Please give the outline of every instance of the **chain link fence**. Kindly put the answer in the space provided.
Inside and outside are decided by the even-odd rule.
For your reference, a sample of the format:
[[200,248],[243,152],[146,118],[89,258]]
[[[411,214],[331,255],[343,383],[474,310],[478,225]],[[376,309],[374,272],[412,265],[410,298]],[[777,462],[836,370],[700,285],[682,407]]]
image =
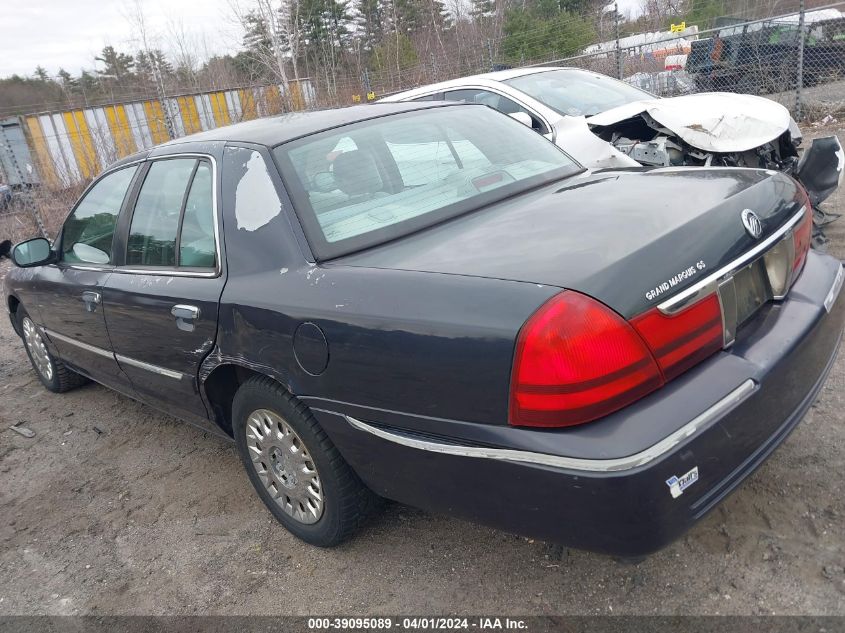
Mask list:
[[730,15],[717,18],[712,28],[701,29],[679,25],[675,33],[645,33],[594,46],[578,56],[546,60],[529,65],[563,65],[585,68],[613,76],[661,96],[674,96],[701,92],[724,91],[765,96],[786,105],[797,120],[819,118],[845,111],[845,1],[807,10],[800,1],[798,11],[752,20]]
[[[765,96],[786,105],[797,119],[815,121],[845,113],[845,1],[807,7],[804,0],[762,4],[744,3],[745,10],[695,24],[682,22],[653,31],[635,30],[612,5],[598,15],[569,15],[518,33],[500,31],[499,37],[481,35],[459,21],[453,26],[454,48],[436,47],[416,57],[414,63],[372,68],[351,65],[346,71],[298,80],[296,90],[277,84],[245,87],[219,85],[221,77],[206,92],[184,95],[157,82],[113,99],[46,105],[18,119],[27,138],[29,154],[15,165],[11,142],[0,139],[1,170],[28,171],[35,175],[27,186],[20,187],[13,201],[0,208],[0,234],[17,238],[40,231],[51,235],[81,187],[110,161],[157,142],[241,120],[296,110],[346,106],[374,101],[392,93],[435,82],[508,67],[551,65],[579,67],[616,77],[662,97],[713,91],[727,91]],[[571,49],[577,41],[576,53],[563,56],[558,51]],[[76,170],[64,168],[76,154]],[[89,143],[79,127],[83,124],[88,131]]]

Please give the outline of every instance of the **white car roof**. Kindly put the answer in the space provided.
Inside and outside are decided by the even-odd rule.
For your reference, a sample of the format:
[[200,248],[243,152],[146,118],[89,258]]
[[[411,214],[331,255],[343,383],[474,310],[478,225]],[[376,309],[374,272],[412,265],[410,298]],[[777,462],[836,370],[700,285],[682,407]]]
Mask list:
[[537,73],[563,69],[572,69],[565,67],[557,67],[553,66],[549,67],[535,66],[537,67],[527,67],[510,69],[498,71],[477,75],[479,77],[497,81],[504,81],[518,77]]
[[384,97],[381,101],[398,101],[433,92],[469,85],[477,85],[481,86],[490,85],[518,77],[538,73],[564,69],[573,70],[583,70],[574,68],[562,67],[525,67],[492,72],[463,77],[456,79],[423,86]]

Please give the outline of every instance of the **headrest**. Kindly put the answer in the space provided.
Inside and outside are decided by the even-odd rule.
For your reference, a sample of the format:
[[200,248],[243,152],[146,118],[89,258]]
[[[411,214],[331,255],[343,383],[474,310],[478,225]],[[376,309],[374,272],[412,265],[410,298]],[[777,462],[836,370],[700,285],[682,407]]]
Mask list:
[[361,150],[354,150],[345,152],[337,156],[333,162],[333,170],[336,186],[347,195],[354,196],[366,194],[372,194],[383,190],[383,183],[374,159],[369,153]]

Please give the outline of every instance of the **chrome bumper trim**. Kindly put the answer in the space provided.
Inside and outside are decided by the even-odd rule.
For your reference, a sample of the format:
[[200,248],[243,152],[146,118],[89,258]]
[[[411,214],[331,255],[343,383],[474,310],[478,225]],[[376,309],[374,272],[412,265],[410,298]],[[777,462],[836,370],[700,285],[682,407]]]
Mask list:
[[741,268],[773,246],[787,234],[805,216],[806,208],[802,208],[774,233],[749,251],[683,291],[658,305],[658,309],[665,314],[673,314],[701,298],[714,292],[723,278]]
[[831,288],[824,301],[824,306],[828,314],[832,309],[839,295],[843,285],[843,281],[845,281],[845,269],[840,265],[838,272]]
[[352,427],[380,438],[406,447],[454,456],[489,459],[580,471],[601,472],[615,472],[633,469],[653,461],[736,407],[756,390],[757,386],[753,379],[748,379],[730,393],[685,425],[649,448],[630,456],[611,459],[593,459],[573,458],[519,450],[465,446],[423,439],[373,426],[347,415],[343,416]]

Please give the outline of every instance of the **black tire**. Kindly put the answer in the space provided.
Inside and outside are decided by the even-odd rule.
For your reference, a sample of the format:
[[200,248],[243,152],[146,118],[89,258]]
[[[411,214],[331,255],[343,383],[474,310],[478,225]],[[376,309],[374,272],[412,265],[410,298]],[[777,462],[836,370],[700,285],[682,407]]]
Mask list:
[[[25,309],[20,305],[15,313],[17,326],[17,331],[21,338],[35,374],[43,385],[50,391],[56,393],[63,393],[87,383],[88,379],[70,369],[59,359],[53,356],[45,344],[43,351],[49,369],[41,370],[25,337],[26,320],[37,329]],[[36,336],[41,337],[40,331]]]
[[[258,376],[249,379],[238,389],[233,402],[233,430],[236,443],[243,465],[256,492],[273,515],[290,532],[307,543],[321,547],[332,547],[349,538],[362,524],[379,504],[379,498],[366,487],[347,463],[305,405],[289,393],[277,382],[267,377]],[[283,502],[276,500],[259,472],[262,459],[257,457],[258,465],[254,465],[247,441],[256,442],[248,423],[250,416],[262,410],[270,412],[281,418],[301,441],[316,470],[322,501],[321,515],[312,523],[303,523],[283,509]],[[264,472],[270,471],[270,467],[263,465]]]

